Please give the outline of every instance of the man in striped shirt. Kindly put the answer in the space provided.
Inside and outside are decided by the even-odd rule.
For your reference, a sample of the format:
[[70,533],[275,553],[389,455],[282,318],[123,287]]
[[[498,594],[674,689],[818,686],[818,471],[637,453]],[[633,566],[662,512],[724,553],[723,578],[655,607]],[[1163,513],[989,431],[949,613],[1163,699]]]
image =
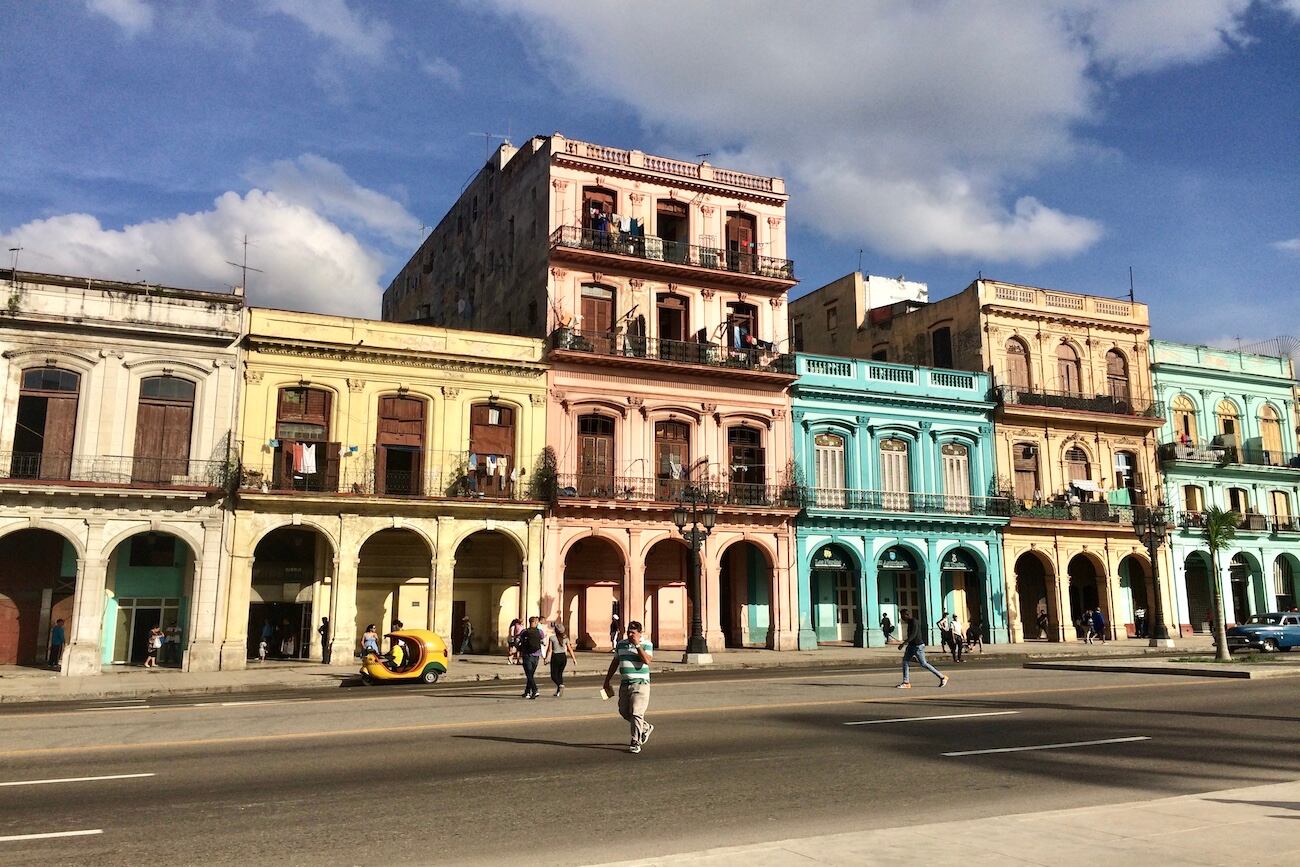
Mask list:
[[629,722],[631,730],[629,752],[639,753],[653,731],[654,726],[645,721],[644,716],[649,703],[650,687],[650,664],[652,660],[653,644],[642,635],[642,625],[636,621],[630,621],[626,627],[626,638],[617,642],[614,658],[611,662],[604,684],[604,689],[608,693],[616,670],[620,673],[619,704],[619,714]]

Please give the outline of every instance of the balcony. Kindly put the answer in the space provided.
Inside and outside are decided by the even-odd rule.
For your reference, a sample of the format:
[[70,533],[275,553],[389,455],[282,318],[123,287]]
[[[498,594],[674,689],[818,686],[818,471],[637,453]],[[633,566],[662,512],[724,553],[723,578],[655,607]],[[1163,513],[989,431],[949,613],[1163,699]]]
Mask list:
[[[1285,534],[1300,533],[1300,521],[1290,516],[1270,516],[1251,512],[1239,516],[1239,522],[1236,528],[1239,532],[1267,532],[1275,534]],[[1185,530],[1199,531],[1205,527],[1206,511],[1183,511],[1178,514],[1178,525]]]
[[681,501],[688,490],[696,491],[709,503],[716,506],[764,507],[787,509],[801,508],[803,496],[800,489],[789,485],[774,485],[759,483],[696,481],[651,477],[632,477],[597,474],[561,474],[557,476],[556,498],[559,503],[582,501],[611,501],[617,503],[659,504],[670,505]]
[[12,452],[0,452],[0,480],[48,485],[123,487],[154,489],[222,490],[226,488],[234,476],[235,466],[231,460],[193,460],[171,457],[109,456],[89,456]]
[[898,515],[919,514],[988,517],[1008,517],[1010,513],[1010,501],[1004,497],[983,497],[911,492],[892,492],[873,490],[822,488],[804,488],[804,505],[811,510],[848,511],[866,511]]
[[1012,519],[1104,523],[1128,526],[1132,524],[1133,506],[1127,505],[1116,505],[1103,502],[1071,502],[1065,499],[1056,499],[1040,502],[1030,502],[1012,499],[1010,512]]
[[1221,465],[1235,464],[1240,465],[1300,469],[1300,455],[1276,450],[1268,450],[1257,447],[1243,447],[1235,445],[1203,445],[1171,442],[1160,444],[1157,453],[1161,463],[1176,462],[1211,463]]
[[795,377],[795,355],[777,351],[761,341],[759,349],[735,349],[717,344],[670,340],[613,332],[582,331],[569,328],[558,328],[550,336],[550,350],[564,353],[568,360],[581,360],[583,356],[606,363],[614,362],[624,366],[691,366],[706,367],[747,377],[765,376],[784,382]]
[[999,385],[996,389],[998,399],[1005,409],[1024,407],[1095,413],[1163,421],[1163,407],[1159,403],[1140,398],[1105,395],[1088,395],[1080,393],[1039,389],[1027,389],[1009,385]]
[[602,262],[622,260],[635,265],[638,271],[676,278],[684,282],[702,278],[714,283],[771,288],[783,292],[796,282],[792,260],[715,247],[695,245],[614,230],[602,231],[575,226],[561,226],[552,233],[549,243],[553,252],[581,261]]

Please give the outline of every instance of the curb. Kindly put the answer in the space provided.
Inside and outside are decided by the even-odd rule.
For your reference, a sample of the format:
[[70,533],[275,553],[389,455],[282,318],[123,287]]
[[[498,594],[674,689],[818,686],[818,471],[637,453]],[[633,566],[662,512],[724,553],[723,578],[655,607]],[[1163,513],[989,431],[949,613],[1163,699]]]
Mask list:
[[1300,667],[1271,666],[1267,669],[1250,669],[1171,663],[1161,666],[1154,665],[1128,664],[1108,665],[1096,663],[1062,661],[1064,662],[1025,662],[1022,667],[1028,669],[1096,672],[1129,674],[1133,673],[1235,679],[1264,679],[1282,677],[1300,676]]

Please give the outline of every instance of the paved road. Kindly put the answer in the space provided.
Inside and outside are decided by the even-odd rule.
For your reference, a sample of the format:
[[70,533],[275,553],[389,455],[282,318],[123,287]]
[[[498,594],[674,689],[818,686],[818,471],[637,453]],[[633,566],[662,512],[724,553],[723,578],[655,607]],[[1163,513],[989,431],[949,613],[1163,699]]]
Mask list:
[[[625,728],[590,684],[574,684],[565,700],[520,701],[513,687],[358,691],[208,702],[182,701],[141,708],[120,702],[0,715],[0,783],[141,774],[154,775],[0,787],[0,864],[55,863],[137,864],[150,860],[217,863],[504,863],[524,857],[562,863],[604,861],[780,838],[1087,805],[1300,779],[1295,733],[1300,716],[1291,681],[1231,682],[1175,677],[963,668],[946,690],[925,675],[907,692],[892,690],[897,677],[887,672],[737,673],[657,683],[650,715],[658,730],[641,756],[625,753]],[[100,832],[76,836],[9,841],[16,834]]]

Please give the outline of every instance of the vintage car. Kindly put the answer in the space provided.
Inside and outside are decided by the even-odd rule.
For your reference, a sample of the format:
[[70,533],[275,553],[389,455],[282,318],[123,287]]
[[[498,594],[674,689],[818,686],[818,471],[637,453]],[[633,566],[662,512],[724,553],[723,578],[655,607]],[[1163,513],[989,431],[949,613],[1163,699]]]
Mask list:
[[1226,634],[1229,648],[1235,650],[1250,648],[1271,652],[1290,649],[1300,645],[1300,612],[1276,612],[1253,615],[1244,623],[1236,625],[1228,629]]

